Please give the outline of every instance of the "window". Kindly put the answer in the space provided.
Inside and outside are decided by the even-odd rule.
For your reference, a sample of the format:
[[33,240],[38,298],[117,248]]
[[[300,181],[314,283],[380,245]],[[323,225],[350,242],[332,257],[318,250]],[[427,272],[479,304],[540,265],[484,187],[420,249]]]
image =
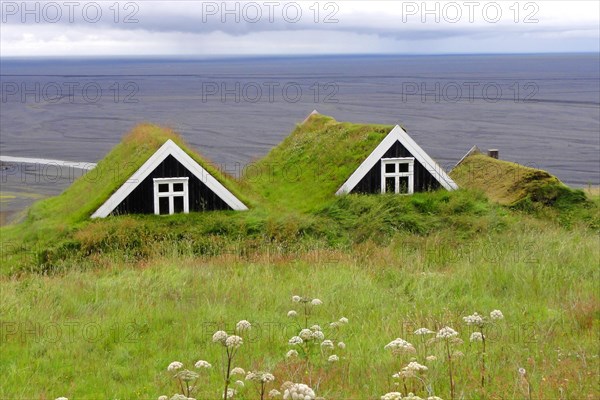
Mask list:
[[390,158],[381,160],[381,193],[413,194],[414,189],[414,157],[404,157],[402,158]]
[[183,177],[181,178],[154,178],[154,213],[157,215],[169,215],[177,213],[189,213],[188,177]]

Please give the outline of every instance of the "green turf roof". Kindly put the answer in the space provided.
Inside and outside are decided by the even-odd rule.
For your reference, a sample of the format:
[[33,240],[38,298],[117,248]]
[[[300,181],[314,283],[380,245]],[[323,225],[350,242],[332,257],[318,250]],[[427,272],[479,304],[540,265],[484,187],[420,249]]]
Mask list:
[[291,208],[305,211],[317,209],[336,197],[334,194],[394,127],[389,125],[362,124],[339,122],[330,117],[318,114],[312,114],[281,143],[269,152],[267,156],[247,168],[243,179],[250,185],[269,203],[284,208]]

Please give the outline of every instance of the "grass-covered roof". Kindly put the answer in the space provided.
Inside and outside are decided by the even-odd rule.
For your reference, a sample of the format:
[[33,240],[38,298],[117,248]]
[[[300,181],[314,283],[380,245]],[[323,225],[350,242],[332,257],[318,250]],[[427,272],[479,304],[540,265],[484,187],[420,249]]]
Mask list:
[[372,124],[360,124],[345,122],[338,122],[334,118],[318,114],[311,114],[302,124],[298,125],[292,133],[266,156],[246,169],[244,180],[271,204],[278,206],[305,211],[317,209],[335,197],[335,193],[339,188],[393,128],[393,126]]

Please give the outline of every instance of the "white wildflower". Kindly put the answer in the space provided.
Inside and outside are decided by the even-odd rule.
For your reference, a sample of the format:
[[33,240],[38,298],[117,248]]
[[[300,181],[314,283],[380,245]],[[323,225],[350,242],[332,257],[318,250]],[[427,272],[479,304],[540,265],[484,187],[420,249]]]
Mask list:
[[482,316],[475,312],[475,313],[466,317],[463,317],[464,322],[468,325],[481,326],[483,326],[484,322],[485,322]]
[[333,322],[332,321],[329,325],[330,327],[336,329],[334,328],[339,328],[341,325],[341,323],[337,321]]
[[346,344],[343,342],[338,342],[337,344],[338,348],[343,349],[347,348],[346,347]]
[[397,355],[403,352],[415,352],[415,350],[414,346],[410,343],[400,338],[396,338],[396,339],[389,343],[385,346],[384,347],[385,350],[389,350],[393,353],[391,354]]
[[315,395],[314,391],[310,387],[305,384],[299,383],[295,383],[285,390],[283,397],[284,400],[315,400]]
[[490,314],[490,318],[493,320],[499,320],[504,319],[504,317],[503,313],[499,310],[493,310]]
[[420,397],[415,395],[411,392],[406,397],[405,396],[403,400],[424,400]]
[[224,344],[228,337],[228,334],[224,331],[218,331],[213,334],[212,339],[213,342],[218,343]]
[[443,399],[437,396],[431,396],[426,399],[428,400],[443,400]]
[[204,360],[200,360],[196,362],[195,365],[196,368],[207,368],[207,369],[212,367],[212,365],[206,361]]
[[299,334],[298,336],[303,340],[306,341],[312,339],[313,335],[313,332],[309,329],[302,329]]
[[[298,336],[294,336],[287,342],[291,345],[299,345],[303,343],[304,342],[302,338]],[[312,336],[312,333],[311,334]]]
[[237,392],[235,389],[229,388],[227,389],[226,398],[233,398]]
[[401,393],[397,392],[390,392],[386,394],[385,395],[381,396],[381,400],[401,400],[402,398],[402,397]]
[[319,306],[323,304],[323,303],[320,299],[316,298],[312,300],[311,303],[312,306]]
[[423,327],[416,330],[414,332],[415,335],[425,335],[434,333],[434,332],[428,329]]
[[243,339],[240,337],[235,335],[231,335],[226,339],[225,344],[226,347],[236,349],[234,348],[239,348],[243,343]]
[[334,354],[334,355],[329,356],[328,358],[328,362],[333,363],[337,362],[339,361],[339,357],[338,356]]
[[470,337],[470,341],[473,342],[482,342],[484,338],[484,335],[480,332],[473,332]]
[[235,385],[239,386],[240,387],[244,387],[245,385],[243,381],[239,380],[238,379],[235,383]]
[[245,320],[240,320],[236,325],[236,331],[239,332],[243,332],[251,329],[251,324],[249,321]]
[[452,353],[452,358],[459,358],[464,356],[464,353],[461,351],[457,350]]
[[442,339],[450,339],[458,336],[458,332],[457,332],[451,328],[446,326],[438,331],[436,337]]
[[348,324],[349,321],[348,318],[344,317],[341,317],[339,320],[340,323],[343,324]]
[[430,362],[436,361],[437,359],[437,357],[433,355],[430,355],[426,357],[426,360]]
[[314,325],[309,328],[313,331],[320,331],[322,330],[320,326],[315,324],[316,325]]
[[303,299],[299,296],[295,295],[293,296],[292,297],[292,301],[296,303],[298,303]]
[[523,377],[526,375],[526,371],[525,368],[521,367],[518,370],[519,375]]
[[297,317],[298,314],[297,313],[295,310],[290,310],[289,312],[288,310],[287,316],[291,318],[293,318]]
[[176,371],[184,367],[182,363],[178,361],[173,361],[175,362],[170,363],[167,369],[170,372]]
[[169,399],[172,400],[188,400],[187,396],[186,396],[182,394],[175,394]]
[[312,338],[319,341],[324,339],[324,333],[320,331],[314,331],[312,334]]
[[237,367],[236,367],[231,370],[230,375],[244,375],[246,374],[243,368]]
[[289,350],[286,354],[286,358],[298,357],[298,352],[295,350]]
[[[54,400],[68,400],[68,398],[64,397],[59,397]],[[166,396],[165,397],[164,395],[165,399],[166,400]],[[162,395],[161,397],[163,397]],[[160,398],[158,399],[160,400]]]
[[272,389],[268,394],[268,397],[271,398],[276,398],[281,396],[281,392],[276,389]]
[[332,341],[327,339],[328,340],[324,340],[321,344],[321,347],[325,349],[334,349],[334,345]]
[[[162,395],[158,397],[158,400],[168,400],[168,396],[164,395]],[[63,397],[55,399],[58,400],[69,400]]]

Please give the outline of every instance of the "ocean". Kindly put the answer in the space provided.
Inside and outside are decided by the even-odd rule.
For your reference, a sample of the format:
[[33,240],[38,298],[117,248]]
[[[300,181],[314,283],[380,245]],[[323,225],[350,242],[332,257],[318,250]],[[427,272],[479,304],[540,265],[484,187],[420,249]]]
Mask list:
[[[343,121],[402,125],[415,140],[442,166],[449,170],[473,146],[499,149],[500,158],[547,170],[571,186],[599,185],[600,178],[600,56],[596,54],[545,54],[531,55],[355,56],[185,59],[159,58],[112,59],[108,58],[0,59],[0,155],[97,163],[135,124],[151,122],[174,128],[197,150],[230,173],[238,175],[248,163],[264,155],[290,133],[314,109]],[[33,199],[59,193],[68,186],[76,174],[51,169],[5,163],[2,169],[3,212],[24,209]]]

